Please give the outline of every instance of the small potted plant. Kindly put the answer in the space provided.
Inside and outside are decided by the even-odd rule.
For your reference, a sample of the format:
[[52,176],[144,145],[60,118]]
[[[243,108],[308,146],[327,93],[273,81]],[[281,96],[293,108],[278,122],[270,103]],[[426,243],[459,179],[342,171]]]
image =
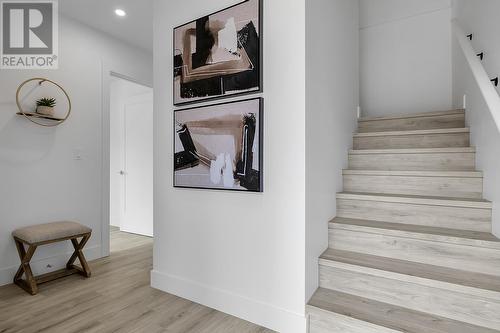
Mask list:
[[37,105],[36,112],[43,115],[52,116],[54,115],[54,108],[56,105],[56,99],[54,98],[40,98],[36,103]]

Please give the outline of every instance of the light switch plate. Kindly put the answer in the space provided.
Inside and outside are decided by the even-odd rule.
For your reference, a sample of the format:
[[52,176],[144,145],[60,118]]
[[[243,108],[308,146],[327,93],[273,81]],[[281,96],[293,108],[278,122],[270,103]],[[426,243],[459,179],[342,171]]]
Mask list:
[[82,149],[78,148],[75,148],[73,151],[73,159],[78,161],[83,159]]

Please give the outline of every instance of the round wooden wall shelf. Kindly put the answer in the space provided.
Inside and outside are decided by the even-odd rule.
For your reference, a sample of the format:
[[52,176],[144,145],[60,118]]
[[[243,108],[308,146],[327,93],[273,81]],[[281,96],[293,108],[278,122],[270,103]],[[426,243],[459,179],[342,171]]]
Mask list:
[[[71,113],[71,107],[72,109],[71,101],[69,96],[62,86],[55,82],[51,80],[44,78],[32,78],[27,80],[20,84],[17,90],[16,95],[16,103],[19,110],[20,111],[16,113],[23,116],[31,122],[41,126],[48,127],[52,127],[57,126],[61,124],[67,120]],[[68,102],[68,110],[65,115],[65,116],[61,118],[57,117],[40,114],[33,112],[25,112],[21,105],[19,96],[21,91],[24,86],[33,81],[38,81],[38,84],[41,85],[47,82],[48,83],[54,85],[62,91],[66,97]]]

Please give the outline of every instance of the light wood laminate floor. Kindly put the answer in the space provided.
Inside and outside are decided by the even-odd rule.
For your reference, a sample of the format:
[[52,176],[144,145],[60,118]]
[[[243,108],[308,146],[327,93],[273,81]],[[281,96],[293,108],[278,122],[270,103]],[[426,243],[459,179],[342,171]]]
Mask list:
[[0,333],[16,332],[31,333],[37,332],[56,333],[96,333],[119,332],[154,333],[158,332],[181,333],[189,332],[206,333],[252,333],[256,332],[271,333],[271,331],[234,317],[175,296],[150,288],[150,271],[152,267],[152,239],[146,237],[124,233],[112,228],[111,235],[111,256],[91,262],[92,276],[89,280],[76,275],[40,285],[39,295],[31,296],[15,285],[0,287]]

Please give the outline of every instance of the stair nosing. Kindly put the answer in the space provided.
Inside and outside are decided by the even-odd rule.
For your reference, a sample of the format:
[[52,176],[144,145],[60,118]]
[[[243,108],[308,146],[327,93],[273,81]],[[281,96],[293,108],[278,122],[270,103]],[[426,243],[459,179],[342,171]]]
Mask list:
[[356,175],[379,176],[403,176],[426,177],[431,177],[454,178],[483,178],[483,173],[480,171],[420,171],[416,170],[410,171],[384,170],[367,170],[347,169],[342,170],[343,175]]
[[388,116],[372,117],[362,117],[358,119],[358,122],[363,122],[380,121],[389,120],[408,119],[415,118],[432,117],[452,115],[459,114],[465,114],[465,109],[454,109],[456,110],[439,111],[420,113],[405,115],[401,114],[401,115]]
[[409,136],[443,134],[470,133],[470,128],[467,127],[463,128],[445,128],[441,129],[419,130],[396,131],[374,132],[367,132],[355,133],[353,136],[354,138],[369,137],[397,136]]
[[[492,293],[495,298],[500,295],[500,280],[498,276],[475,272],[471,272],[453,268],[400,259],[343,250],[329,248],[322,253],[319,259],[319,265],[332,267],[333,263],[339,263],[343,265],[362,267],[366,269],[393,274],[408,276],[408,280],[414,278],[440,282],[461,287],[471,288],[476,292],[476,296],[483,297],[491,297]],[[495,282],[499,281],[494,285],[487,281],[477,282],[478,277]],[[352,257],[359,256],[358,260]],[[484,293],[490,294],[488,296],[484,295]],[[467,278],[459,278],[464,276]],[[418,284],[420,282],[412,282]],[[469,293],[472,290],[468,289]]]
[[[479,326],[419,311],[414,310],[391,304],[363,297],[337,291],[325,288],[318,288],[306,305],[306,310],[311,311],[318,310],[351,318],[359,321],[368,323],[385,328],[407,333],[449,333],[451,328],[466,328],[468,333],[499,333],[499,331],[489,328]],[[355,308],[351,304],[343,305],[344,298],[349,298],[359,304]],[[321,298],[333,299],[329,302],[325,302]],[[361,311],[362,307],[367,308],[370,311]],[[422,325],[428,325],[424,328]]]
[[467,230],[444,228],[429,226],[405,224],[370,220],[356,219],[337,217],[329,222],[329,229],[339,228],[356,232],[365,232],[396,237],[420,239],[427,241],[439,242],[453,244],[459,244],[465,246],[472,246],[497,250],[500,250],[500,240],[495,237],[492,233]]
[[[318,305],[314,305],[310,304],[312,298],[305,306],[306,315],[308,318],[308,322],[310,319],[310,315],[312,314],[320,316],[328,315],[330,316],[334,315],[336,319],[344,317],[351,321],[357,321],[361,322],[365,325],[368,325],[374,328],[380,327],[395,333],[418,333],[405,330],[403,331],[388,327],[383,324],[376,323],[372,321],[365,319],[357,318],[352,311],[348,311],[342,312],[338,310],[334,310],[325,306]],[[310,331],[310,324],[308,323],[307,333]],[[328,289],[326,288],[317,288],[320,289]],[[434,333],[442,333],[440,332],[431,332]],[[352,327],[349,324],[348,327]],[[370,331],[373,332],[373,330]]]
[[386,202],[408,204],[455,207],[485,209],[492,209],[492,202],[482,199],[470,199],[446,197],[420,196],[412,195],[402,195],[398,194],[396,195],[371,193],[345,192],[341,192],[336,195],[336,199]]
[[451,148],[415,148],[393,149],[349,149],[349,155],[356,155],[379,154],[426,154],[449,153],[476,153],[476,147],[453,147]]

